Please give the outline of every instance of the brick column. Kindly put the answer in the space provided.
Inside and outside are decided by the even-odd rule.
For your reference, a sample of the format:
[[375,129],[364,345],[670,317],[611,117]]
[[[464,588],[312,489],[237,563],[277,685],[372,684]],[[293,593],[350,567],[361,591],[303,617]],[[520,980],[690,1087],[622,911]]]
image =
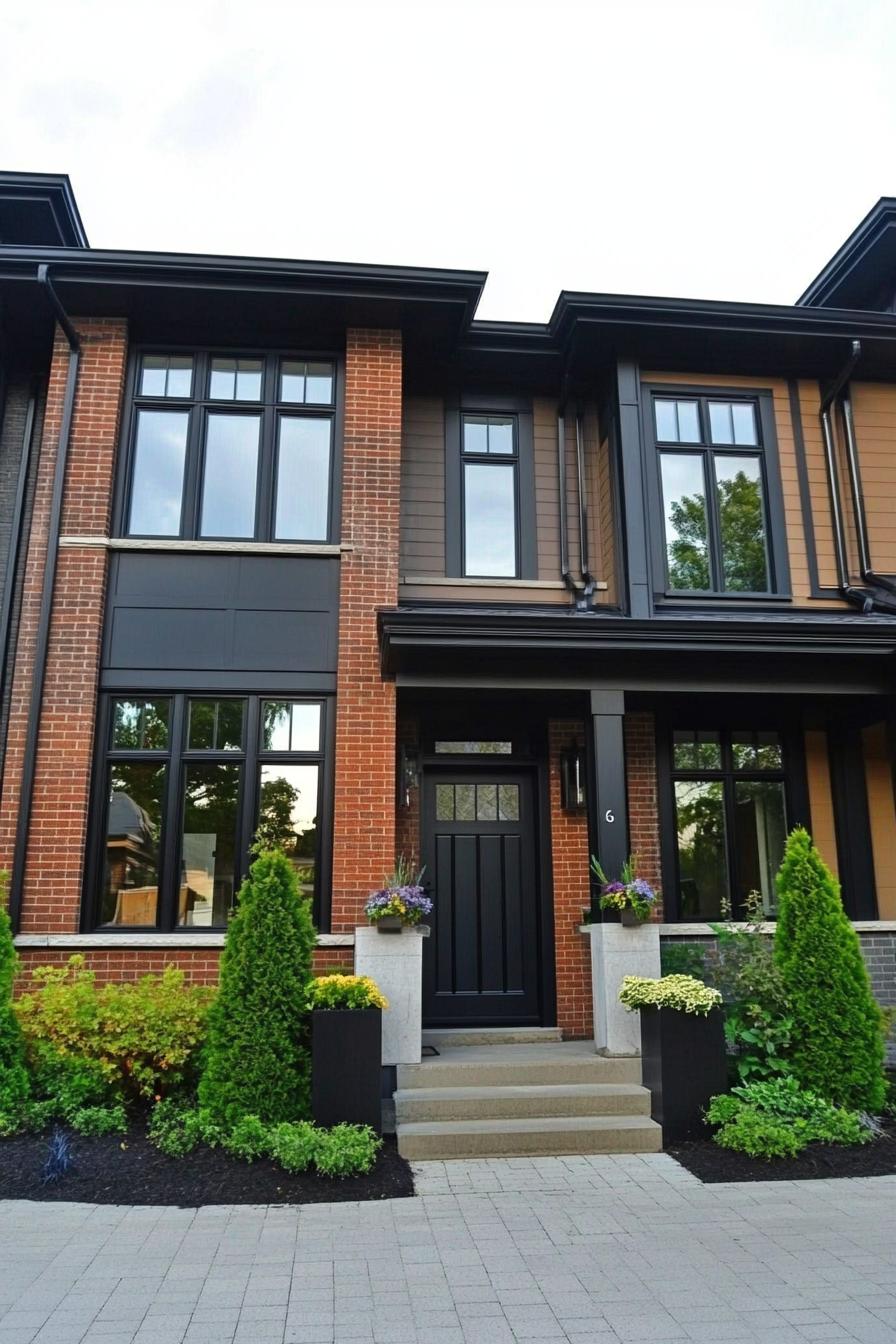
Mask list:
[[[23,890],[22,932],[77,932],[79,920],[108,557],[102,544],[61,547],[58,558],[37,754],[30,835]],[[62,536],[105,538],[108,534],[127,346],[127,322],[117,319],[75,320],[83,344],[69,450],[62,518]],[[69,356],[68,344],[58,330],[51,361],[47,403],[29,543],[14,673],[2,803],[0,807],[0,863],[9,870],[12,863],[27,723],[29,712],[53,482]]]
[[376,609],[397,604],[398,583],[402,360],[400,331],[352,328],[347,334],[342,513],[342,540],[353,549],[343,555],[340,586],[331,926],[334,932],[350,930],[359,921],[366,894],[392,869],[395,859],[395,685],[381,680]]
[[[624,724],[631,853],[637,856],[639,874],[656,888],[660,888],[662,879],[658,804],[654,714],[647,712],[625,714]],[[662,921],[662,901],[658,901],[652,919]]]
[[585,724],[575,721],[552,721],[549,725],[550,799],[554,914],[554,954],[555,958],[558,1025],[566,1037],[576,1039],[590,1038],[593,1034],[590,955],[588,939],[577,931],[590,898],[588,821],[585,813],[564,812],[561,806],[560,765],[562,752],[574,743],[583,744]]

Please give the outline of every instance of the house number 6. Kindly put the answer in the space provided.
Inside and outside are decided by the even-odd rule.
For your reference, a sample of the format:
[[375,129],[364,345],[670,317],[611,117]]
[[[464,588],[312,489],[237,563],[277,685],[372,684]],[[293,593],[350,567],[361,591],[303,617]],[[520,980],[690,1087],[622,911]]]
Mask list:
[[614,811],[608,809],[605,813],[605,819],[607,823],[614,823],[615,819]]

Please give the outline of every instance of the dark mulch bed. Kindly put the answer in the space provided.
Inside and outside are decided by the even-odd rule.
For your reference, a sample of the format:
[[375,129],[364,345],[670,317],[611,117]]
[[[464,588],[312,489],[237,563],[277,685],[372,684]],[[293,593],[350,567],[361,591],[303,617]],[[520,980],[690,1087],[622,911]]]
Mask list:
[[896,1174],[896,1127],[891,1127],[884,1136],[866,1145],[850,1146],[811,1144],[795,1158],[769,1160],[754,1158],[722,1148],[710,1140],[703,1140],[673,1144],[665,1150],[687,1169],[706,1183],[809,1179],[837,1177],[866,1177]]
[[313,1174],[291,1175],[269,1161],[244,1162],[202,1145],[180,1160],[167,1157],[150,1144],[140,1128],[128,1134],[93,1138],[72,1135],[73,1167],[58,1183],[41,1184],[41,1172],[47,1153],[48,1135],[28,1135],[0,1141],[0,1199],[13,1199],[191,1207],[210,1204],[289,1204],[390,1199],[414,1195],[413,1179],[407,1162],[398,1155],[394,1138],[387,1138],[370,1175],[338,1179]]

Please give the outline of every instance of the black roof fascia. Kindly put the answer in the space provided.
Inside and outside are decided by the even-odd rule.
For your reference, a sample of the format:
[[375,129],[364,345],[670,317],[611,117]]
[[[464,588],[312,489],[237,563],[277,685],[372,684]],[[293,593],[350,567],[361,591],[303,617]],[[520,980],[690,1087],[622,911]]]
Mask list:
[[896,651],[896,619],[873,619],[850,613],[824,618],[810,614],[805,620],[776,617],[774,613],[722,619],[707,615],[639,620],[616,615],[549,613],[544,609],[513,612],[491,608],[478,612],[470,609],[399,608],[380,610],[378,617],[384,671],[398,671],[403,652],[419,653],[423,650],[482,652],[614,653],[623,652],[790,654],[892,656]]
[[896,197],[881,197],[796,301],[800,306],[843,306],[844,301],[851,303],[872,302],[886,278],[885,267],[890,266],[891,289],[896,287]]
[[59,242],[61,247],[84,249],[89,247],[87,235],[80,214],[69,176],[65,174],[47,174],[0,171],[0,202],[7,200],[45,205],[51,214],[59,236]]

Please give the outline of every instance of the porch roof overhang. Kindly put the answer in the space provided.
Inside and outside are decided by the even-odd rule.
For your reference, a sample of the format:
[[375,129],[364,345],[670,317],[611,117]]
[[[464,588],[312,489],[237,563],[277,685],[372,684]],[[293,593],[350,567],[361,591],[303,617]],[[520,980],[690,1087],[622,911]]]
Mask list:
[[416,678],[487,683],[500,677],[507,686],[555,683],[559,689],[612,681],[621,687],[655,684],[675,689],[734,688],[770,692],[779,689],[884,694],[893,690],[896,665],[896,618],[846,613],[744,612],[734,613],[679,611],[640,621],[615,613],[565,611],[422,605],[379,610],[379,624],[382,672],[409,684]]

